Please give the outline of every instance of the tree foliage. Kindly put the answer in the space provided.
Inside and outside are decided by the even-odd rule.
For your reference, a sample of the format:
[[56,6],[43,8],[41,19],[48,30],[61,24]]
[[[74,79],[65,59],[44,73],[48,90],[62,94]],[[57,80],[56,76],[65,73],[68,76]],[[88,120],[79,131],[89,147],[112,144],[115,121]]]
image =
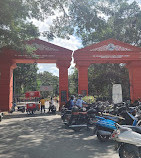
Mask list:
[[[67,1],[65,0],[58,1],[58,0],[9,0],[0,0],[0,49],[4,46],[9,46],[15,49],[20,50],[25,49],[25,48],[22,42],[26,40],[27,40],[38,37],[40,34],[37,27],[33,26],[32,19],[36,19],[42,21],[52,15],[55,15],[57,9],[60,13],[64,11],[64,7],[67,3]],[[46,34],[49,36],[50,34],[51,33]]]
[[40,91],[40,87],[43,86],[51,86],[53,87],[53,91],[49,92],[41,92],[41,95],[45,97],[49,96],[47,95],[54,96],[58,96],[59,94],[58,89],[59,91],[59,79],[58,77],[53,75],[53,74],[46,71],[42,73],[37,73],[38,69],[37,64],[18,64],[16,69],[14,69],[14,95],[16,96],[20,96],[26,92],[29,91]]
[[80,37],[82,41],[84,46],[110,38],[114,38],[121,41],[136,45],[136,46],[140,46],[141,44],[140,37],[141,39],[141,8],[140,8],[138,3],[134,1],[133,3],[129,4],[129,0],[88,0],[90,1],[84,0],[72,0],[68,8],[68,11],[67,16],[63,17],[64,16],[58,16],[57,18],[54,22],[54,26],[51,26],[52,31],[58,36],[62,37],[66,37],[70,34],[75,34],[75,35]]
[[53,90],[54,91],[48,91],[40,93],[42,94],[42,96],[46,97],[50,95],[51,96],[58,96],[59,94],[59,78],[58,77],[53,75],[52,73],[45,71],[43,73],[39,73],[38,75],[38,79],[40,82],[40,86],[52,86]]
[[[91,64],[89,68],[88,69],[88,93],[90,96],[94,96],[100,98],[104,98],[110,100],[112,99],[112,88],[113,84],[121,84],[122,87],[123,97],[125,99],[129,98],[129,86],[130,88],[129,81],[129,76],[128,71],[123,65],[115,64]],[[73,74],[69,76],[69,93],[77,96],[78,92],[78,73],[77,69],[75,69]]]
[[19,96],[23,94],[27,91],[34,91],[38,89],[37,77],[37,73],[38,67],[37,69],[37,64],[17,64],[17,68],[15,69],[14,70],[14,94],[15,96]]
[[71,76],[70,74],[68,79],[69,81],[69,93],[70,95],[74,94],[72,95],[77,95],[78,93],[78,72],[76,68],[74,68],[74,72]]
[[112,88],[113,84],[121,84],[122,86],[123,94],[123,98],[129,98],[129,81],[128,70],[124,67],[118,64],[93,64],[89,67],[88,72],[88,81],[89,95],[95,95],[99,97],[103,97],[107,98],[111,100],[112,96]]

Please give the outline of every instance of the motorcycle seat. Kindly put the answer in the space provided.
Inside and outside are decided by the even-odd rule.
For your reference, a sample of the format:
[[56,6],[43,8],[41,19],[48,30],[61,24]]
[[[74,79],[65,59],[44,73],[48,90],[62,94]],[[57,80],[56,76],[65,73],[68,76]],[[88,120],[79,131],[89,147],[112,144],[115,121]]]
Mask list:
[[79,112],[72,112],[72,115],[79,115]]
[[115,117],[104,116],[104,118],[109,119],[113,121],[118,122],[120,121],[120,119]]
[[129,128],[135,132],[139,133],[140,135],[141,133],[141,127],[139,126],[126,125],[123,125],[119,128],[123,128],[121,127],[125,128]]
[[86,115],[88,113],[86,112],[79,112],[79,114]]
[[131,127],[130,127],[133,131],[138,133],[141,134],[141,127],[137,126],[133,126]]

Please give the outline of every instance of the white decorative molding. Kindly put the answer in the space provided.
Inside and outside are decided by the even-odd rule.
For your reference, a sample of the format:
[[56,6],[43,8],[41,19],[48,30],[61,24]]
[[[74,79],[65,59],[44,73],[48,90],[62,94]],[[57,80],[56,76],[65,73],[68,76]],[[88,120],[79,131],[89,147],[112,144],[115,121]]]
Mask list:
[[132,50],[124,47],[118,46],[120,45],[115,45],[111,43],[107,45],[106,45],[96,48],[95,48],[89,51],[132,51]]
[[118,58],[129,57],[131,55],[93,55],[93,57],[98,58],[107,58],[105,59],[110,58]]
[[42,44],[41,44],[34,43],[30,45],[34,47],[37,49],[41,50],[42,52],[42,50],[51,51],[58,51],[58,49],[53,49],[55,48],[48,47]]
[[[52,58],[56,56],[54,55],[42,54],[36,56],[40,58],[40,59],[43,58]],[[14,56],[19,57],[32,57],[30,55],[24,54],[17,54]]]

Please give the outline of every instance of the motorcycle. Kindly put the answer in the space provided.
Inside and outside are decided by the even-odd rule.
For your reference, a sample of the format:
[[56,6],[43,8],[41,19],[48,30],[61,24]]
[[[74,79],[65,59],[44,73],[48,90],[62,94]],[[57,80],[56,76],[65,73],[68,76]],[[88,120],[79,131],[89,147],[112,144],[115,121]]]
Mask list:
[[54,105],[50,102],[49,110],[48,113],[56,114],[56,106]]
[[18,106],[17,109],[17,111],[19,111],[23,113],[25,112],[25,106]]
[[64,124],[67,126],[69,122],[70,116],[71,118],[71,112],[73,111],[66,109],[68,108],[63,107],[61,110],[61,118]]
[[137,126],[127,126],[116,124],[116,129],[112,134],[112,139],[116,141],[117,141],[116,149],[117,149],[119,153],[119,157],[122,158],[141,158],[141,127]]
[[95,116],[95,110],[93,109],[89,109],[88,111],[84,111],[84,109],[80,109],[76,106],[75,106],[71,109],[73,110],[66,110],[62,117],[62,121],[63,120],[65,125],[69,128],[73,129],[75,131],[80,131],[82,128],[87,127],[87,129],[89,129],[89,125],[90,127],[93,121],[92,120]]
[[113,131],[116,129],[115,124],[116,122],[112,120],[104,118],[105,117],[96,116],[96,120],[98,121],[95,121],[95,126],[94,131],[93,133],[97,135],[97,138],[101,141],[105,141],[109,139]]
[[103,117],[96,116],[97,121],[95,123],[94,134],[96,134],[98,139],[101,141],[106,141],[110,138],[112,133],[116,128],[115,123],[124,124],[136,126],[138,121],[138,119],[134,117],[134,116],[127,112],[124,112],[123,119],[122,117],[114,116],[116,117],[106,116],[105,119],[103,115]]

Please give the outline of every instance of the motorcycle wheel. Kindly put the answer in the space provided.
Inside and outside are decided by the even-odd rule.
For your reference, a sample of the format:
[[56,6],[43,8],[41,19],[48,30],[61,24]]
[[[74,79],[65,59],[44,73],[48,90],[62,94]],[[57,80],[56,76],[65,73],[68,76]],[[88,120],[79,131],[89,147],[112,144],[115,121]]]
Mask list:
[[97,132],[97,137],[101,142],[105,142],[105,141],[109,140],[109,136],[105,135],[101,135],[98,133]]
[[2,116],[0,116],[0,123],[2,120]]
[[119,157],[122,158],[139,158],[141,157],[137,156],[137,154],[132,148],[127,145],[122,145],[119,149]]
[[24,113],[25,111],[25,109],[21,109],[23,110],[20,112]]
[[69,119],[67,117],[63,116],[62,118],[63,122],[67,128],[69,125]]

